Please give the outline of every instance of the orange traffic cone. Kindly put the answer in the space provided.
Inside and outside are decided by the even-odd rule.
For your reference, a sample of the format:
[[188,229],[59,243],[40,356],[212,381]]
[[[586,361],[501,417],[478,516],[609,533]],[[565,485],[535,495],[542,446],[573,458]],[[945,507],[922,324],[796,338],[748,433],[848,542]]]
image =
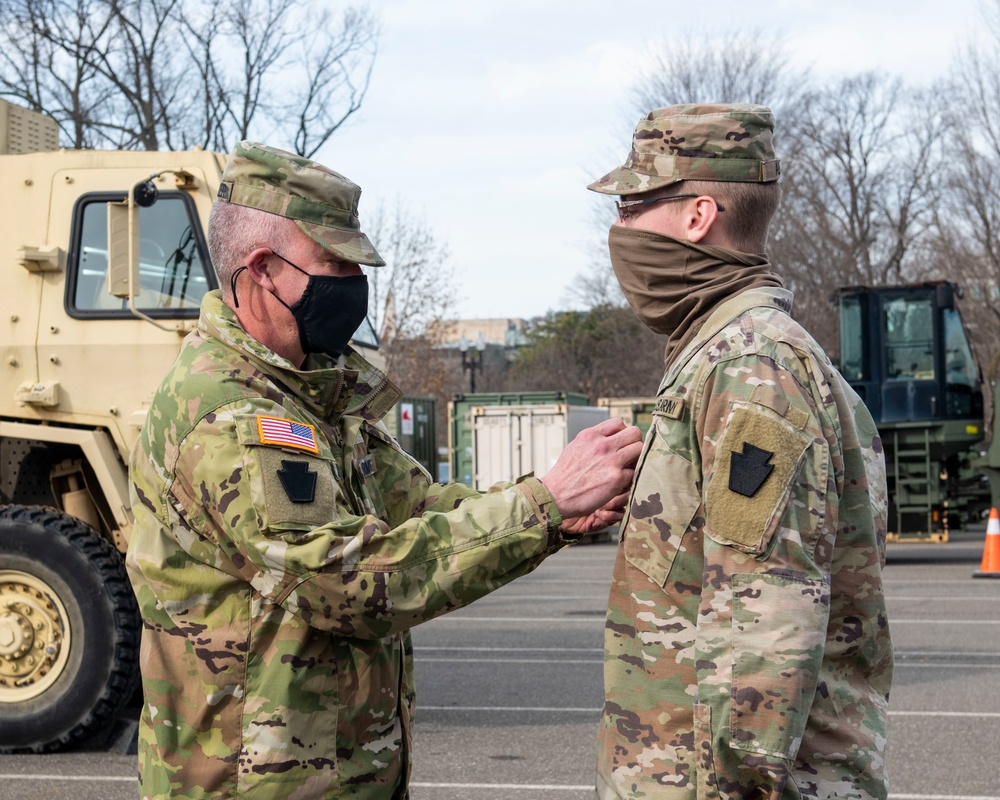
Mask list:
[[992,508],[987,527],[981,570],[973,573],[973,578],[1000,578],[1000,517],[996,508]]

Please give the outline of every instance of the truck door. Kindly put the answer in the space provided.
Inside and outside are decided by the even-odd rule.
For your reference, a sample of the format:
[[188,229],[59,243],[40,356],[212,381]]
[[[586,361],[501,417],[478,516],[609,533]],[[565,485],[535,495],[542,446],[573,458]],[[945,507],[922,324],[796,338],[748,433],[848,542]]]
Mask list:
[[935,338],[935,309],[932,294],[925,292],[903,296],[886,296],[882,298],[883,342],[883,373],[886,377],[882,388],[881,407],[881,422],[894,422],[940,419],[942,410],[939,397],[938,353]]
[[[217,284],[209,263],[194,192],[161,190],[157,202],[140,211],[140,290],[136,307],[165,327],[161,328],[132,316],[126,302],[109,294],[107,287],[107,202],[124,200],[127,191],[95,191],[72,194],[72,175],[56,176],[53,191],[55,207],[61,192],[66,208],[72,208],[65,281],[45,283],[38,343],[39,381],[57,383],[57,405],[49,410],[54,417],[78,424],[102,426],[112,431],[122,450],[129,449],[137,436],[153,393],[178,351],[183,333],[195,326],[202,296]],[[211,198],[200,198],[203,213],[207,212]],[[119,183],[126,187],[136,180],[134,173]],[[204,176],[198,175],[200,186],[205,186]]]

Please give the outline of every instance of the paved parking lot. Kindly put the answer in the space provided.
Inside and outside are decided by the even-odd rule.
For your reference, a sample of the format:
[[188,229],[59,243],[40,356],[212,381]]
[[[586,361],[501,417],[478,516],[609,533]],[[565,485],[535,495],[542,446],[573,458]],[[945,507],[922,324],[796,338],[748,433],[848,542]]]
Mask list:
[[[595,728],[602,699],[602,625],[614,547],[608,544],[578,546],[551,559],[541,569],[469,608],[422,626],[414,632],[419,700],[415,734],[414,800],[592,800]],[[983,533],[959,535],[946,545],[891,545],[886,577],[897,664],[892,696],[889,753],[893,797],[897,800],[1000,800],[997,754],[1000,744],[1000,580],[972,580],[982,552]],[[0,800],[135,798],[135,757],[121,752],[92,752],[42,756],[0,756]]]

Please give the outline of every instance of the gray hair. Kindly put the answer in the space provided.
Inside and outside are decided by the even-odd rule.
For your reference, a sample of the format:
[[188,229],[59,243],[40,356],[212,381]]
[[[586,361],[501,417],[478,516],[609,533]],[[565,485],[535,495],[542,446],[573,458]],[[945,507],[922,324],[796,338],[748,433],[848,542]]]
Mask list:
[[268,247],[279,252],[286,249],[291,237],[290,227],[295,223],[279,215],[231,203],[215,202],[212,207],[208,228],[208,246],[212,263],[218,279],[224,302],[233,305],[232,287],[232,275],[246,263],[246,257],[254,250],[260,247]]

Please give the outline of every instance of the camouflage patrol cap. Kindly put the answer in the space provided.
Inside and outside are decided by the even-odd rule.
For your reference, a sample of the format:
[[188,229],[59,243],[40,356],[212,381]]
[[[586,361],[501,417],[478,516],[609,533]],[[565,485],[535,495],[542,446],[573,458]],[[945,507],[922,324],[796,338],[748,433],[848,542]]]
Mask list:
[[385,264],[365,234],[360,229],[357,206],[362,189],[345,177],[305,157],[250,141],[243,141],[236,145],[225,167],[216,200],[257,209],[292,219],[300,229],[325,249],[345,261],[371,266],[381,266]]
[[772,147],[773,115],[767,107],[749,104],[684,104],[655,109],[639,122],[634,133],[632,149],[624,164],[588,186],[592,191],[616,195],[638,194],[685,180],[732,182],[771,182],[779,179],[779,164]]

